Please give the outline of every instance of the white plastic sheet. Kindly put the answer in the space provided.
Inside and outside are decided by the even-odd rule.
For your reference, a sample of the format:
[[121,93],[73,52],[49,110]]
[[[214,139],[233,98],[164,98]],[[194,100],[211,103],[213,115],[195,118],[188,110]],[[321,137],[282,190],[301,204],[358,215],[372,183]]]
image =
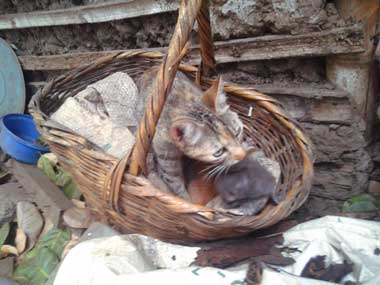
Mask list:
[[295,276],[301,274],[302,270],[310,258],[320,255],[326,255],[325,261],[327,266],[333,263],[343,263],[344,259],[354,264],[354,272],[346,277],[343,281],[350,280],[365,285],[376,285],[380,284],[380,256],[375,255],[375,250],[380,248],[380,223],[376,222],[355,219],[340,217],[327,216],[323,218],[318,219],[304,223],[292,228],[284,234],[284,246],[292,248],[297,248],[300,252],[289,255],[296,260],[296,264],[280,269],[284,271],[279,273],[269,269],[264,270],[262,285],[270,285],[274,284],[278,285],[301,284],[309,285],[320,284],[336,284],[334,283],[318,281]]
[[[199,248],[182,246],[165,243],[151,238],[139,235],[127,235],[101,239],[96,239],[84,242],[75,247],[67,256],[60,267],[54,285],[86,285],[123,284],[138,285],[163,283],[167,285],[175,284],[188,285],[208,285],[212,284],[229,285],[242,285],[246,275],[247,265],[241,267],[224,270],[208,267],[196,267],[191,265],[196,257]],[[318,255],[326,255],[326,265],[333,263],[342,263],[346,260],[354,264],[354,272],[346,277],[344,281],[350,280],[365,285],[380,285],[380,256],[375,254],[375,250],[380,248],[380,223],[340,217],[326,217],[301,224],[291,229],[284,234],[284,246],[298,249],[298,252],[290,254],[297,262],[290,266],[279,268],[280,272],[265,267],[261,285],[332,285],[333,283],[298,277],[309,259]]]
[[142,235],[127,235],[101,239],[95,239],[81,243],[71,250],[60,267],[53,285],[75,285],[134,284],[138,285],[151,284],[158,284],[162,282],[167,285],[173,284],[190,285],[208,285],[212,284],[229,285],[238,285],[243,284],[247,268],[241,268],[237,270],[222,270],[215,268],[196,267],[191,265],[199,248],[182,246],[165,243]]

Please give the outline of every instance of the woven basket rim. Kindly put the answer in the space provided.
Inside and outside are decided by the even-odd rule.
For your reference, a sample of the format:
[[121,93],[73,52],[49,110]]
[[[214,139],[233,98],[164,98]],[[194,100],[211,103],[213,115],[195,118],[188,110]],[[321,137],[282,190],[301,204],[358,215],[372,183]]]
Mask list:
[[[72,136],[77,138],[77,142],[73,142],[69,143],[71,148],[77,148],[77,150],[88,152],[88,155],[95,155],[104,159],[108,159],[111,161],[117,161],[117,158],[100,149],[97,149],[89,140],[57,122],[50,117],[50,114],[44,114],[38,106],[36,110],[36,103],[40,98],[42,94],[42,90],[39,90],[35,95],[29,105],[29,107],[34,118],[37,116],[37,113],[43,115],[38,119],[37,124],[41,126],[47,125],[55,129],[53,131],[57,136],[61,131],[63,135],[68,133]],[[251,88],[242,86],[233,83],[225,82],[225,92],[229,94],[227,95],[241,97],[250,100],[263,102],[263,106],[278,116],[290,118],[282,108],[282,104],[275,99],[267,95],[255,91]],[[71,71],[66,74],[65,78],[70,78],[72,73],[76,71],[80,71],[85,72],[92,69],[94,65],[96,66],[99,62],[104,63],[106,59],[112,57],[116,59],[123,59],[126,57],[139,57],[147,55],[147,58],[157,59],[163,57],[163,54],[156,52],[152,53],[143,49],[139,49],[132,52],[117,52],[111,56],[109,56],[102,58],[95,62]],[[300,136],[300,140],[307,146],[311,144],[310,140],[302,133],[302,129],[296,121],[291,120],[291,123],[295,123],[298,125],[288,129],[296,136]],[[192,205],[196,205],[188,201],[180,198],[171,193],[166,193],[161,191],[157,188],[152,188],[152,193],[160,193],[160,196],[169,196],[180,200],[182,204]],[[184,63],[178,68],[184,72],[190,72],[195,73],[198,67]],[[203,211],[226,214],[226,211],[210,208],[205,206],[197,205],[199,210],[195,212]],[[232,214],[228,214],[232,217],[246,218],[251,216],[240,216]],[[210,84],[215,79],[207,78],[202,79]],[[312,156],[312,152],[310,148],[305,148],[310,156]],[[48,83],[44,87],[51,87],[53,80]],[[61,81],[61,78],[58,78],[57,82]],[[90,146],[86,150],[84,146]],[[295,187],[294,184],[291,188]]]

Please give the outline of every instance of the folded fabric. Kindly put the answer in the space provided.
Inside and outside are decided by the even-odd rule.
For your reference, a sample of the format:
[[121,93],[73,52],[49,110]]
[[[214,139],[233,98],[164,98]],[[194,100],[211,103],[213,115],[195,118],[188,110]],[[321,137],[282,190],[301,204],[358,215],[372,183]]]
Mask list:
[[135,137],[128,128],[129,127],[136,129],[138,123],[136,112],[136,108],[138,92],[137,87],[132,78],[125,73],[121,72],[117,72],[109,76],[90,85],[73,97],[67,99],[62,105],[51,117],[52,119],[74,131],[76,133],[84,137],[105,151],[118,158],[121,158],[129,152],[135,142]]
[[94,113],[87,108],[77,100],[74,98],[68,98],[64,103],[51,117],[54,120],[72,130],[76,133],[84,137],[107,152],[118,158],[122,158],[132,147],[135,141],[135,138],[131,132],[125,127],[120,127],[116,125],[107,117],[100,116],[98,112]]

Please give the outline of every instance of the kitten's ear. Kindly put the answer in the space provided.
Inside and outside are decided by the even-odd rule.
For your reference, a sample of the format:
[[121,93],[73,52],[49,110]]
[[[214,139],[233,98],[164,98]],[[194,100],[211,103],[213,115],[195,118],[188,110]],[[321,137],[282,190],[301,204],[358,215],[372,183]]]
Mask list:
[[201,127],[194,123],[194,122],[187,120],[181,120],[172,124],[169,131],[170,136],[174,143],[175,143],[180,146],[193,145],[198,141],[202,134]]
[[222,77],[217,77],[219,78],[215,81],[213,83],[208,90],[205,91],[202,98],[204,104],[213,111],[217,114],[220,115],[224,113],[228,110],[229,107],[226,101],[226,96],[224,92],[224,83],[222,79]]

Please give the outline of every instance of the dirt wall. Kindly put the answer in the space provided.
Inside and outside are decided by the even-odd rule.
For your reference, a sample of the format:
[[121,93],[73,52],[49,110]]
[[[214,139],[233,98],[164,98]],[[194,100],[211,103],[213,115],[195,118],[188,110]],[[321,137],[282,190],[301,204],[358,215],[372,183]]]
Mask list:
[[[262,90],[273,90],[270,95],[279,100],[292,117],[298,120],[307,132],[315,146],[315,175],[311,196],[306,205],[307,209],[313,214],[337,211],[341,210],[343,202],[354,195],[367,191],[370,176],[374,169],[374,165],[365,135],[364,122],[356,113],[350,101],[348,93],[333,93],[339,89],[327,80],[324,67],[326,63],[322,57],[313,59],[300,59],[274,60],[231,65],[227,65],[220,69],[225,80],[252,86]],[[276,94],[275,90],[282,88],[283,94]],[[287,95],[286,90],[291,90]],[[292,94],[292,90],[298,90]],[[314,93],[308,93],[311,89]]]
[[[176,21],[177,13],[166,13],[160,15],[96,24],[89,24],[14,30],[0,31],[0,36],[10,42],[16,47],[19,54],[45,55],[72,52],[157,47],[168,45]],[[348,25],[350,23],[340,18],[333,4],[320,0],[288,0],[284,1],[274,0],[214,0],[211,6],[211,21],[215,39],[220,40],[276,34],[299,34],[324,30]],[[108,2],[97,0],[36,0],[30,1],[4,0],[0,5],[0,13],[4,14],[11,13],[66,8],[91,3]],[[194,32],[192,38],[197,41],[196,33]]]

